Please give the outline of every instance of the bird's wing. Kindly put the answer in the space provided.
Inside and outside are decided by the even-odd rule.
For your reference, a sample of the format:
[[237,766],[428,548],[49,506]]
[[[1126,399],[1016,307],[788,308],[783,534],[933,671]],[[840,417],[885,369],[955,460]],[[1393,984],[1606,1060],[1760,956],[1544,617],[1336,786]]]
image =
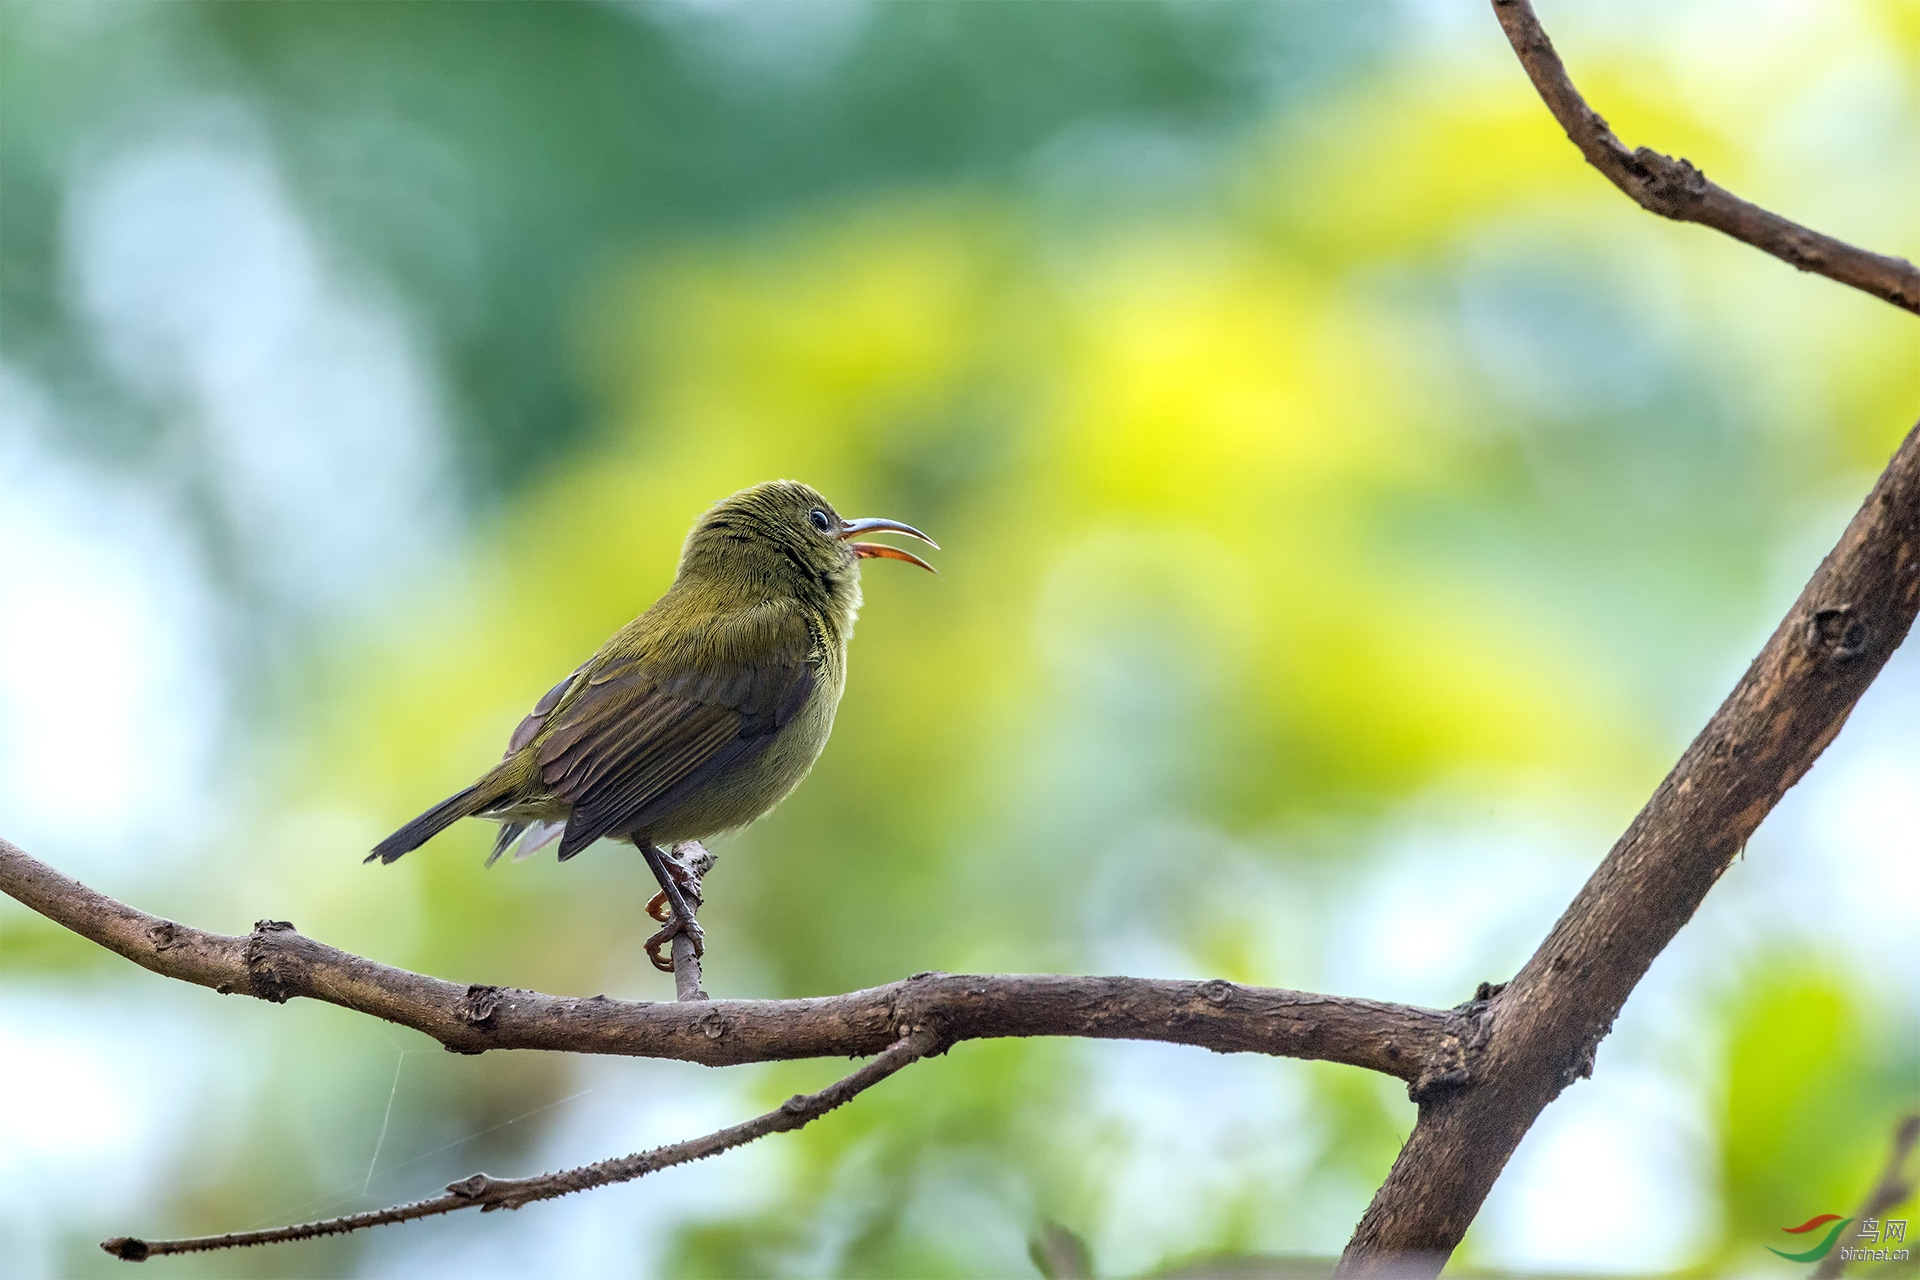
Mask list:
[[[582,688],[563,681],[560,696],[530,738],[545,787],[571,806],[559,854],[564,861],[603,835],[642,834],[656,815],[731,765],[742,764],[765,749],[774,735],[804,705],[817,677],[811,635],[802,621],[769,635],[761,619],[748,646],[714,643],[698,646],[703,654],[727,656],[699,667],[658,653],[597,661]],[[743,646],[759,656],[741,661]]]
[[511,736],[505,757],[511,757],[527,746],[537,735],[564,695],[590,664],[583,663],[540,698],[533,709],[518,725]]

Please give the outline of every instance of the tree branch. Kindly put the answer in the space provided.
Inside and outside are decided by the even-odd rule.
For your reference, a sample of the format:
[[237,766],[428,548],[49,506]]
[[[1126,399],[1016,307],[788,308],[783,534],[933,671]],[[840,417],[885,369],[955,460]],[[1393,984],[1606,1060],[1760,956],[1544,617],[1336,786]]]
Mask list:
[[[824,1056],[880,1055],[838,1084],[747,1123],[687,1143],[542,1177],[501,1181],[478,1173],[433,1200],[291,1228],[178,1241],[110,1240],[102,1247],[123,1258],[305,1238],[469,1208],[505,1208],[635,1177],[806,1123],[920,1057],[967,1038],[1052,1035],[1141,1039],[1347,1063],[1406,1079],[1420,1118],[1342,1256],[1339,1275],[1437,1275],[1525,1132],[1561,1089],[1592,1072],[1595,1051],[1631,992],[1784,793],[1811,767],[1911,626],[1920,603],[1920,427],[1914,428],[1773,637],[1515,979],[1449,1012],[1225,983],[1040,975],[955,976],[932,973],[849,995],[789,1001],[703,1001],[692,953],[675,943],[676,1003],[570,999],[490,986],[463,986],[385,966],[299,936],[287,922],[260,921],[246,938],[211,934],[147,915],[62,876],[0,839],[0,890],[80,934],[164,976],[277,1002],[304,995],[421,1030],[457,1053],[523,1048],[677,1058],[711,1065]],[[1814,232],[1731,195],[1688,164],[1643,148],[1630,153],[1577,93],[1526,0],[1493,0],[1495,12],[1542,98],[1589,161],[1649,212],[1713,227],[1791,263],[1920,313],[1920,270]],[[1911,1122],[1872,1202],[1905,1186],[1898,1169],[1917,1127]]]
[[[1880,1177],[1855,1216],[1856,1222],[1877,1218],[1903,1203],[1915,1193],[1916,1185],[1915,1176],[1907,1172],[1905,1166],[1920,1136],[1920,1111],[1904,1117],[1896,1128],[1890,1153]],[[1813,1280],[1832,1280],[1843,1275],[1848,1259],[1844,1249],[1834,1249],[1823,1258],[1812,1274]]]
[[[691,937],[683,933],[675,936],[671,948],[672,971],[675,979],[676,999],[682,1001],[704,1001],[710,998],[702,987],[703,974],[700,955],[696,951]],[[700,842],[687,842],[666,852],[666,856],[684,866],[691,878],[691,883],[683,888],[683,897],[695,911],[703,904],[702,879],[714,864],[715,858]]]
[[1774,256],[1803,271],[1815,273],[1866,292],[1913,313],[1920,313],[1920,271],[1909,261],[1868,251],[1809,229],[1740,198],[1711,181],[1685,159],[1675,159],[1645,147],[1630,151],[1577,91],[1528,0],[1492,0],[1495,14],[1541,98],[1589,163],[1646,210],[1670,219],[1709,226]]
[[[1486,989],[1457,1086],[1427,1091],[1416,1125],[1344,1252],[1337,1275],[1436,1275],[1460,1240],[1508,1159],[1545,1106],[1574,1080],[1591,1074],[1598,1045],[1650,964],[1685,924],[1767,814],[1836,736],[1859,698],[1909,631],[1920,605],[1920,430],[1910,431],[1857,514],[1750,668],[1511,984]],[[1737,199],[1686,164],[1643,148],[1631,154],[1575,90],[1527,0],[1492,0],[1496,15],[1544,102],[1590,162],[1643,207],[1662,216],[1711,226],[1794,264],[1920,313],[1920,274],[1909,262],[1861,251]]]
[[1232,984],[1111,977],[918,974],[908,980],[840,996],[778,1001],[713,1001],[687,991],[687,969],[675,970],[680,1001],[656,1003],[558,997],[523,990],[457,984],[380,964],[305,938],[287,922],[263,920],[245,938],[209,933],[140,912],[63,875],[0,838],[0,890],[62,926],[165,977],[278,1003],[303,995],[430,1034],[452,1052],[534,1049],[671,1058],[714,1065],[827,1056],[881,1055],[838,1085],[744,1125],[677,1146],[538,1178],[503,1181],[476,1174],[437,1198],[302,1226],[176,1241],[108,1240],[102,1247],[122,1258],[270,1243],[349,1231],[474,1207],[500,1209],[627,1179],[803,1124],[914,1060],[965,1039],[1017,1036],[1066,1036],[1150,1040],[1347,1063],[1405,1079],[1416,1098],[1458,1076],[1475,1014],[1472,1005],[1449,1011]]
[[919,1027],[853,1073],[814,1095],[795,1095],[774,1111],[703,1137],[581,1167],[520,1179],[496,1179],[482,1172],[448,1185],[445,1195],[426,1200],[288,1227],[219,1235],[152,1241],[120,1236],[101,1242],[101,1249],[125,1261],[142,1261],[158,1255],[211,1251],[308,1239],[434,1216],[476,1207],[483,1212],[507,1209],[638,1178],[660,1170],[712,1156],[769,1135],[799,1129],[919,1059],[944,1051],[937,1032]]
[[1512,1152],[1545,1106],[1574,1080],[1591,1074],[1597,1045],[1652,962],[1687,921],[1766,815],[1837,735],[1854,705],[1908,632],[1920,606],[1920,425],[1909,432],[1863,505],[1757,658],[1513,981],[1488,995],[1470,1034],[1459,1086],[1428,1090],[1416,1126],[1345,1250],[1338,1275],[1436,1274],[1464,1233]]
[[711,999],[702,987],[703,975],[701,958],[689,936],[682,934],[674,938],[672,945],[672,967],[675,980],[676,999],[680,1001],[703,1001]]
[[1227,983],[1058,975],[951,975],[929,972],[881,987],[835,996],[788,1000],[700,1000],[658,1003],[563,997],[495,986],[465,986],[376,963],[304,937],[287,922],[262,920],[245,938],[208,933],[140,912],[63,875],[0,838],[0,890],[80,935],[163,976],[278,1003],[301,995],[420,1030],[459,1054],[499,1049],[535,1049],[677,1059],[709,1065],[876,1054],[900,1038],[909,1025],[938,1025],[949,1043],[976,1038],[1054,1036],[1149,1040],[1345,1063],[1393,1075],[1416,1085],[1447,1076],[1461,1056],[1462,1015],[1417,1007]]

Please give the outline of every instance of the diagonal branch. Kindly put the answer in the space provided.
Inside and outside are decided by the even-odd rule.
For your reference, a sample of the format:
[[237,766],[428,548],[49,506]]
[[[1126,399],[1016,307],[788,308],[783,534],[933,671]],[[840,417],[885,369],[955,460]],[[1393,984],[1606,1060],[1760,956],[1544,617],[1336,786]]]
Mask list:
[[[1909,432],[1863,505],[1754,662],[1511,984],[1482,992],[1457,1085],[1418,1096],[1420,1118],[1344,1252],[1337,1275],[1436,1275],[1451,1255],[1511,1154],[1542,1111],[1569,1083],[1591,1074],[1598,1045],[1649,966],[1689,919],[1760,823],[1837,735],[1857,701],[1910,630],[1920,603],[1920,426]],[[1712,226],[1798,266],[1920,312],[1920,272],[1904,260],[1872,254],[1820,235],[1724,192],[1689,165],[1643,148],[1630,154],[1575,90],[1527,0],[1493,0],[1494,11],[1541,96],[1585,157],[1636,202],[1662,216]]]
[[[1920,1112],[1905,1115],[1896,1127],[1890,1154],[1879,1178],[1854,1218],[1863,1223],[1898,1207],[1913,1195],[1919,1178],[1905,1167],[1920,1137]],[[1812,1280],[1832,1280],[1843,1275],[1849,1258],[1845,1249],[1834,1249],[1823,1258],[1812,1274]]]
[[1684,158],[1678,160],[1645,147],[1630,151],[1577,91],[1528,0],[1493,0],[1495,14],[1541,98],[1589,163],[1645,209],[1666,218],[1709,226],[1774,256],[1803,271],[1812,272],[1866,292],[1911,312],[1920,313],[1920,269],[1905,259],[1871,252],[1807,228],[1744,200],[1712,182]]
[[1764,818],[1837,735],[1855,704],[1907,634],[1920,607],[1920,425],[1909,432],[1855,517],[1748,670],[1510,985],[1485,994],[1457,1088],[1428,1090],[1416,1126],[1345,1250],[1338,1275],[1435,1275],[1455,1248],[1511,1154],[1542,1110],[1570,1083],[1591,1074],[1598,1044],[1653,961],[1685,924]]
[[909,1033],[849,1076],[812,1095],[795,1095],[772,1112],[699,1138],[585,1166],[526,1178],[497,1180],[482,1172],[448,1185],[445,1195],[417,1202],[283,1228],[157,1241],[118,1236],[100,1243],[106,1252],[125,1261],[142,1261],[158,1255],[201,1252],[310,1239],[477,1208],[484,1212],[507,1209],[630,1180],[667,1168],[716,1155],[768,1135],[799,1129],[921,1058],[943,1052],[944,1045],[935,1031],[922,1027]]
[[302,995],[423,1031],[456,1053],[533,1049],[669,1058],[711,1065],[876,1054],[900,1038],[906,1025],[938,1024],[950,1043],[975,1038],[1054,1036],[1149,1040],[1346,1063],[1419,1083],[1445,1078],[1461,1058],[1461,1015],[1410,1006],[1227,983],[1061,975],[951,975],[928,972],[881,987],[835,996],[788,1000],[698,1000],[656,1003],[561,997],[491,986],[466,986],[384,965],[306,938],[282,921],[262,921],[245,937],[217,935],[148,915],[72,880],[0,839],[0,891],[87,938],[163,976],[278,1003]]

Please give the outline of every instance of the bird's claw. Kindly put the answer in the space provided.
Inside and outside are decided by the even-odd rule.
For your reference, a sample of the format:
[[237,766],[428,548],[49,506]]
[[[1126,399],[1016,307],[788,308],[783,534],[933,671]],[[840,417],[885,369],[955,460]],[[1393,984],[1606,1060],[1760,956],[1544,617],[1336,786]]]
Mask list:
[[682,922],[677,917],[669,919],[664,927],[646,941],[645,949],[650,961],[656,969],[666,973],[674,973],[674,965],[670,954],[662,951],[662,947],[670,947],[674,939],[684,934],[690,941],[696,958],[704,956],[704,932],[695,920]]
[[[663,860],[676,884],[690,901],[696,904],[702,901],[702,884],[700,876],[672,857]],[[655,893],[645,906],[646,913],[655,920],[664,924],[671,920],[672,916],[666,891],[662,890]]]
[[646,904],[646,914],[665,925],[644,944],[648,958],[655,968],[666,973],[674,972],[670,951],[672,940],[684,934],[690,939],[696,958],[704,955],[704,936],[699,924],[690,917],[702,902],[702,874],[713,866],[714,856],[697,841],[680,842],[659,858],[659,865],[688,905],[688,918],[683,925],[671,905],[672,899],[665,886]]

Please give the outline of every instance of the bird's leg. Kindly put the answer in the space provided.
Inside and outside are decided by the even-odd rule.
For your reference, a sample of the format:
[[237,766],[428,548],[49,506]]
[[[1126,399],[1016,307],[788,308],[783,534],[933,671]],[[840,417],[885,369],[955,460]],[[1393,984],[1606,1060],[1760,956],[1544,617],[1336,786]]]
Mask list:
[[[672,878],[680,885],[682,892],[696,908],[703,902],[702,878],[718,859],[698,841],[684,841],[677,844],[665,855],[664,862]],[[667,895],[663,889],[651,898],[645,908],[649,916],[663,923],[670,919]]]
[[673,972],[673,963],[656,949],[671,944],[673,939],[684,934],[692,944],[696,958],[704,953],[703,935],[679,880],[671,869],[673,861],[648,841],[640,841],[640,848],[671,911],[671,917],[663,928],[649,939],[645,945],[650,961],[663,972]]

